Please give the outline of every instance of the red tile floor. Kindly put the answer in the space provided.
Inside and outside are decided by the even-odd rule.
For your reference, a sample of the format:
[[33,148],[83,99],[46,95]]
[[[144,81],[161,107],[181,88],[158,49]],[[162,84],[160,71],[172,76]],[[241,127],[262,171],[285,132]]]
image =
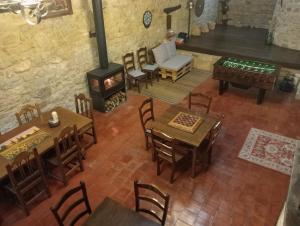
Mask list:
[[[279,92],[267,93],[265,101],[262,105],[255,105],[256,90],[241,90],[231,89],[222,96],[218,95],[217,81],[210,79],[195,89],[213,96],[212,111],[225,114],[224,128],[214,148],[212,165],[207,172],[201,172],[194,180],[190,176],[191,171],[179,172],[175,183],[171,185],[168,181],[170,174],[169,168],[165,167],[161,176],[156,176],[156,165],[151,160],[150,153],[144,149],[144,139],[138,116],[138,107],[145,97],[138,95],[133,92],[128,92],[128,101],[117,108],[114,112],[105,114],[95,112],[95,118],[99,142],[88,150],[87,158],[84,162],[85,171],[72,176],[67,187],[59,183],[49,179],[52,197],[32,206],[30,216],[26,218],[20,209],[2,200],[0,204],[0,216],[3,226],[24,225],[56,225],[55,220],[50,212],[49,207],[55,204],[64,192],[76,185],[82,180],[86,182],[88,194],[92,208],[96,207],[107,195],[130,208],[134,207],[133,184],[134,179],[156,184],[163,190],[171,195],[171,201],[166,225],[186,226],[191,225],[252,226],[274,226],[286,198],[289,181],[289,177],[277,172],[240,159],[237,156],[251,127],[262,129],[293,138],[300,138],[299,129],[296,124],[300,119],[299,109],[300,102],[294,101],[292,95],[283,94]],[[167,108],[168,104],[155,100],[155,114],[159,115]]]

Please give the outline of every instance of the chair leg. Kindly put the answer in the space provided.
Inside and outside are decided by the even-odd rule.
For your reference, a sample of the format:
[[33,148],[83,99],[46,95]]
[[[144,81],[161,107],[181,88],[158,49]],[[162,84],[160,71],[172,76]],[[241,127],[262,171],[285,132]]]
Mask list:
[[94,144],[97,144],[97,135],[95,130],[95,126],[93,124],[92,130],[94,142]]
[[171,185],[174,181],[174,179],[176,168],[176,167],[174,164],[172,167],[172,171],[170,179],[170,180]]
[[136,82],[138,89],[139,94],[140,92],[140,83],[137,79]]
[[68,184],[68,183],[65,173],[62,171],[61,170],[62,181],[65,186],[69,185]]
[[153,162],[158,161],[159,158],[157,157],[157,153],[154,147],[151,148],[152,154],[152,160]]
[[150,83],[152,87],[153,85],[152,81],[153,77],[153,72],[150,72]]
[[211,163],[212,152],[212,148],[210,148],[208,152],[208,156],[207,163],[209,167]]
[[146,89],[148,89],[148,76],[146,75],[143,80],[145,83]]
[[157,82],[159,82],[159,71],[157,70],[154,72],[156,77]]
[[84,171],[84,168],[82,160],[80,153],[78,155],[78,159],[81,172],[82,171]]
[[132,87],[131,81],[128,77],[127,79],[128,85],[128,89],[131,89]]
[[149,142],[148,137],[149,136],[145,135],[145,140],[146,150],[150,149],[149,148]]
[[62,181],[65,186],[69,185],[68,184],[68,183],[64,167],[63,165],[59,165],[58,168],[60,174],[60,178],[58,175],[58,177],[53,174],[52,175],[53,177],[57,179]]
[[160,167],[161,161],[158,157],[157,160],[157,175],[158,177],[161,173]]
[[42,183],[46,193],[48,197],[51,197],[51,193],[49,187],[47,185],[46,178],[43,170],[41,173],[42,181],[44,182]]
[[22,209],[27,216],[29,216],[29,211],[27,207],[25,202],[24,201],[23,197],[18,193],[16,193],[17,198],[19,203],[20,203]]

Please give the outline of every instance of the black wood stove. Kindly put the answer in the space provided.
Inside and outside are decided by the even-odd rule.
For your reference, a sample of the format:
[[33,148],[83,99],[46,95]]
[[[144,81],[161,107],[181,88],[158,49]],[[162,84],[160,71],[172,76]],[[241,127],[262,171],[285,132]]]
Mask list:
[[122,95],[126,97],[125,79],[123,65],[118,64],[114,63],[108,63],[107,49],[106,42],[104,23],[102,7],[102,0],[92,0],[94,16],[95,23],[95,27],[99,57],[100,67],[88,72],[87,71],[87,76],[90,94],[93,101],[93,105],[96,110],[103,112],[109,111],[107,103],[115,95],[120,92],[124,92]]

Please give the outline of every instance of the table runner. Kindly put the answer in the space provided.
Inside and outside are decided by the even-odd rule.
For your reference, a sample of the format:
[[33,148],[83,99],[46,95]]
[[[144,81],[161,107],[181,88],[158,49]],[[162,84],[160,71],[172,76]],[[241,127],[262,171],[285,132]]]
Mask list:
[[34,126],[12,138],[5,142],[1,144],[0,145],[0,155],[5,158],[9,160],[13,160],[19,153],[26,151],[33,151],[31,150],[50,136],[50,135],[44,131],[39,129],[39,128]]

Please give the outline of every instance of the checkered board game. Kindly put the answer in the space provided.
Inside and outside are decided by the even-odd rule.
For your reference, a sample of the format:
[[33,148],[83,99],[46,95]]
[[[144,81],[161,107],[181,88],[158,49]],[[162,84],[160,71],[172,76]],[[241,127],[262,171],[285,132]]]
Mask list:
[[179,112],[168,124],[168,125],[186,132],[193,133],[196,131],[199,126],[203,121],[203,120],[204,119],[199,116],[194,115],[182,112]]

